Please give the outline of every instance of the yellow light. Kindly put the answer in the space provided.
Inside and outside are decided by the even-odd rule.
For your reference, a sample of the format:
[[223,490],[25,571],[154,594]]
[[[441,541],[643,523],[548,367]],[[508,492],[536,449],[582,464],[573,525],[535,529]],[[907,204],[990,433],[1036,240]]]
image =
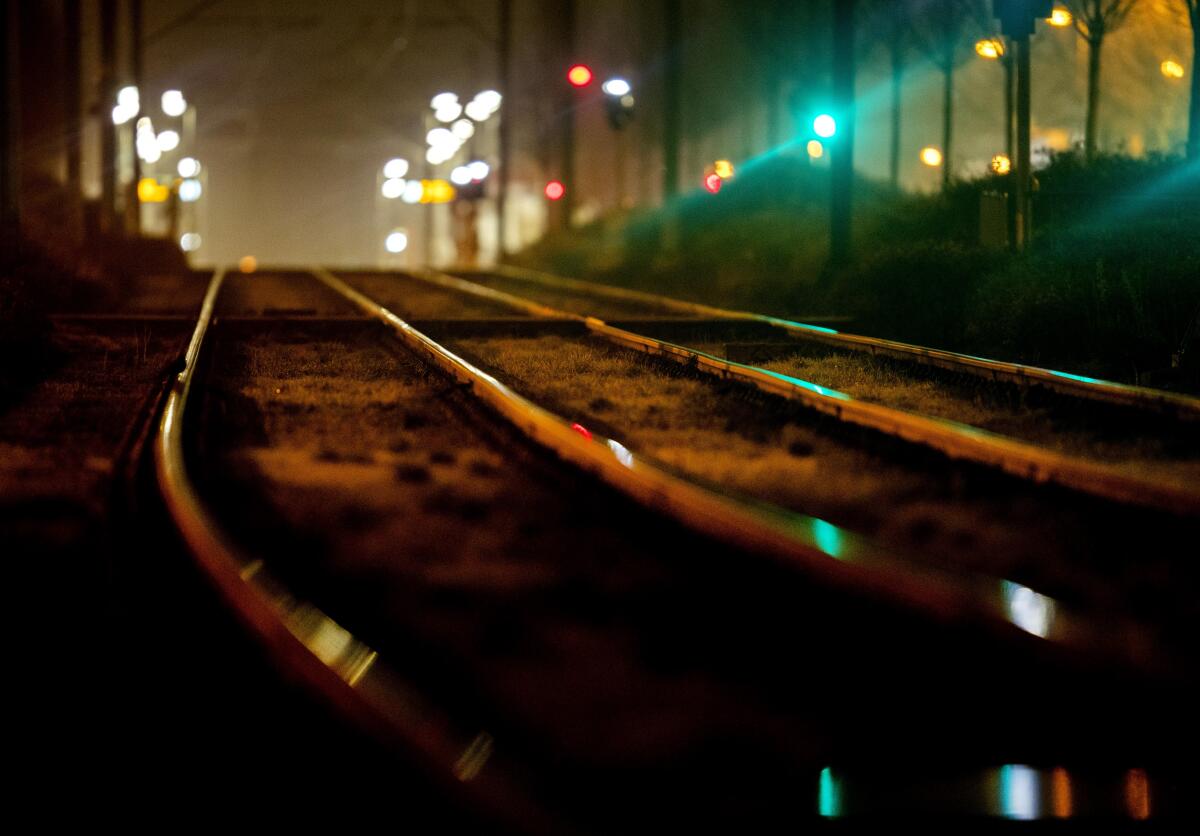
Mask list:
[[807,152],[812,159],[820,159],[824,154],[824,149],[822,143],[816,139],[808,141],[807,146]]
[[457,192],[453,185],[443,179],[421,180],[422,190],[421,203],[432,204],[448,203],[454,199]]
[[1179,63],[1173,60],[1166,60],[1162,62],[1160,69],[1163,75],[1168,78],[1179,79],[1183,78],[1185,73],[1184,67]]
[[1000,40],[992,38],[979,40],[974,47],[977,54],[986,59],[997,59],[1004,55],[1004,48],[1003,44]]
[[717,160],[714,165],[714,171],[721,179],[731,179],[734,175],[734,168],[732,164],[729,160]]
[[150,203],[160,203],[164,202],[168,199],[170,192],[169,186],[163,185],[153,178],[143,178],[138,181],[137,192],[138,198],[141,202]]
[[245,255],[239,261],[239,268],[241,272],[247,274],[254,273],[257,269],[258,265],[257,260],[253,255]]
[[1065,27],[1071,25],[1073,19],[1070,11],[1062,7],[1057,7],[1052,10],[1051,16],[1046,20],[1053,26],[1060,27]]
[[940,150],[931,146],[926,146],[920,153],[920,158],[923,164],[930,167],[937,167],[941,165],[943,161],[943,156]]
[[1010,158],[1006,155],[1002,154],[998,154],[992,158],[990,165],[993,172],[1000,175],[1007,175],[1011,170],[1012,165]]

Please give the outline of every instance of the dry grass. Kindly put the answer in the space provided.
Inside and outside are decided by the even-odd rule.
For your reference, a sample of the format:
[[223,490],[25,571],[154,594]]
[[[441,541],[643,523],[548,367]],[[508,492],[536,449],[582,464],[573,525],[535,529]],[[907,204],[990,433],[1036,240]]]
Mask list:
[[1200,447],[1195,434],[1165,421],[1149,427],[1134,426],[1135,416],[1114,417],[1102,407],[1053,397],[1030,403],[1006,388],[973,379],[955,380],[946,375],[928,374],[904,364],[857,353],[816,351],[764,364],[765,368],[834,388],[860,399],[916,413],[953,420],[1070,455],[1090,458],[1117,465],[1133,474],[1186,486],[1200,484]]
[[468,280],[555,308],[577,314],[594,316],[599,318],[616,320],[657,316],[683,316],[679,312],[648,303],[607,298],[566,289],[506,278],[486,273],[463,274]]

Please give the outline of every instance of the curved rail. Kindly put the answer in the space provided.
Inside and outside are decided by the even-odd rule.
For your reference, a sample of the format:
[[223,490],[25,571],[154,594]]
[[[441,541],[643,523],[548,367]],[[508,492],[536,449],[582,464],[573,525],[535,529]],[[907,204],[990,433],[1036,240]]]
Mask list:
[[155,446],[155,462],[158,485],[170,517],[195,561],[242,623],[267,650],[285,673],[299,680],[366,731],[404,750],[450,791],[466,798],[499,820],[515,824],[523,831],[556,832],[544,819],[544,814],[524,797],[495,764],[493,741],[485,731],[465,731],[417,693],[376,651],[314,605],[293,596],[259,560],[244,554],[232,545],[203,504],[189,478],[184,453],[185,418],[188,398],[225,273],[217,270],[209,286],[184,361],[168,395]]
[[952,420],[927,416],[857,399],[845,393],[790,376],[733,361],[610,325],[600,319],[562,311],[468,280],[431,271],[413,272],[413,276],[434,285],[491,300],[535,317],[573,319],[583,322],[592,333],[620,346],[669,359],[713,376],[746,384],[846,422],[937,451],[952,458],[969,461],[1038,483],[1049,483],[1121,503],[1164,509],[1183,515],[1200,514],[1200,488],[1190,489],[1127,473],[1118,468],[1076,456],[1059,453]]
[[[652,511],[672,517],[692,529],[738,548],[772,557],[828,583],[912,607],[943,620],[972,620],[994,628],[1022,632],[1072,650],[1116,657],[1136,668],[1166,671],[1161,650],[1142,628],[1121,620],[1101,622],[1079,618],[1060,603],[1014,582],[917,566],[852,533],[822,520],[748,499],[723,494],[676,475],[625,447],[618,440],[605,438],[536,405],[411,326],[395,314],[324,269],[313,268],[313,275],[366,313],[384,322],[419,356],[468,388],[475,396],[532,441],[571,464],[605,482]],[[440,276],[437,282],[452,287],[462,280]],[[1041,613],[1031,621],[1030,612]]]
[[1182,420],[1200,421],[1200,398],[1054,370],[888,340],[841,332],[835,329],[749,312],[729,310],[659,295],[507,266],[498,266],[489,270],[500,277],[625,301],[639,302],[694,316],[762,322],[784,330],[796,338],[844,349],[870,353],[1023,386],[1039,386],[1059,393],[1122,406],[1159,412]]

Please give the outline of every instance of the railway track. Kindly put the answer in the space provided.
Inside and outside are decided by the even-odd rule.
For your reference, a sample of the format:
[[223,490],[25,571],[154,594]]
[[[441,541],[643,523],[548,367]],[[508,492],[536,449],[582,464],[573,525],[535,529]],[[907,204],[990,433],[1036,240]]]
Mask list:
[[[417,278],[503,304],[533,317],[581,317],[589,331],[616,344],[669,359],[725,379],[735,380],[851,423],[1036,482],[1052,483],[1121,503],[1146,505],[1192,516],[1200,514],[1200,447],[1194,430],[1200,417],[1200,399],[1056,372],[893,343],[844,334],[828,328],[733,312],[643,293],[504,268],[494,276],[474,274],[472,280],[431,272],[417,273]],[[732,343],[713,321],[751,323],[788,333],[784,342]],[[607,316],[653,316],[669,312],[708,320],[680,323],[649,319],[613,325],[589,313]],[[738,349],[777,361],[762,367],[732,360]],[[522,287],[535,290],[536,301],[513,294]],[[813,341],[835,354],[812,353]],[[1001,392],[985,391],[980,375]],[[880,376],[888,380],[883,387],[874,383]]]
[[[463,786],[472,802],[519,829],[561,830],[564,822],[603,832],[642,803],[712,822],[734,809],[776,810],[799,786],[827,781],[827,761],[897,747],[929,765],[1007,762],[1018,750],[1053,762],[1095,751],[1094,722],[1112,701],[1178,700],[1176,688],[1134,663],[1157,656],[1145,636],[1118,618],[1102,626],[1021,585],[908,565],[906,574],[874,545],[828,523],[715,494],[645,460],[619,442],[546,412],[337,278],[322,274],[338,297],[301,275],[237,277],[222,299],[222,277],[215,278],[164,416],[157,451],[159,481],[176,524],[207,573],[252,630],[291,670],[341,709],[420,757],[429,770]],[[443,317],[465,311],[461,295],[414,291],[404,293],[408,309],[431,316],[428,329],[489,337],[577,327],[571,320],[521,321],[476,298],[473,322]],[[1017,710],[1023,729],[986,731],[969,741],[940,721],[947,712],[1011,711],[1031,679],[1086,707],[1068,722],[1033,705]],[[1116,728],[1104,742],[1105,758],[1122,761],[1171,744],[1153,721],[1150,729]],[[889,711],[871,705],[880,687],[889,689]],[[894,712],[909,713],[929,725],[896,724]],[[401,339],[395,342],[352,306],[382,322]],[[274,308],[274,316],[248,316],[256,308]]]

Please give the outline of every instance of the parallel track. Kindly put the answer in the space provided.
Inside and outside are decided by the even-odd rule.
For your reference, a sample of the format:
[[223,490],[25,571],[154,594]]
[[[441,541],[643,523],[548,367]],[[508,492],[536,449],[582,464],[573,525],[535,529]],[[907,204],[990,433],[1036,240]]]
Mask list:
[[[842,392],[780,373],[718,357],[688,347],[616,327],[598,318],[571,313],[461,278],[433,271],[420,271],[412,276],[434,285],[501,304],[529,316],[558,319],[569,318],[582,322],[591,333],[622,347],[668,359],[713,376],[745,384],[845,422],[929,448],[953,458],[966,460],[1038,483],[1049,483],[1121,503],[1159,508],[1183,515],[1200,515],[1200,485],[1192,487],[1169,484],[1080,456],[1065,454],[948,419],[927,416],[853,398]],[[1079,388],[1073,385],[1058,390],[1089,398],[1101,391],[1113,396],[1094,398],[1127,406],[1134,403],[1156,409],[1171,402],[1173,415],[1190,416],[1193,406],[1200,417],[1200,400],[1114,384]],[[710,315],[719,309],[599,285],[602,294],[617,293],[621,298],[640,299],[695,315]],[[724,311],[723,318],[767,321],[771,318]],[[998,369],[1005,364],[984,361],[991,377],[1005,380]],[[571,282],[565,286],[585,293],[589,283]],[[1024,371],[1013,372],[1024,381]],[[1046,373],[1056,377],[1066,373]]]

